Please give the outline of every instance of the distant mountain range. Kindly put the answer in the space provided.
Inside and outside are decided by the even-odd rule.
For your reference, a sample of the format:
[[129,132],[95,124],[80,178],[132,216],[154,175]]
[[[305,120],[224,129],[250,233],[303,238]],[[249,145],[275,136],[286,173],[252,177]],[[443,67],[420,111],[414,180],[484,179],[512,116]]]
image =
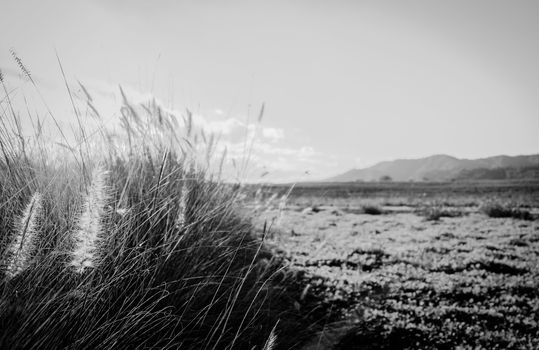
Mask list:
[[461,159],[447,155],[435,155],[418,159],[402,159],[381,162],[371,167],[360,169],[353,169],[326,180],[333,182],[376,181],[441,181],[464,180],[539,179],[539,154],[534,155],[510,156],[503,155],[479,159]]

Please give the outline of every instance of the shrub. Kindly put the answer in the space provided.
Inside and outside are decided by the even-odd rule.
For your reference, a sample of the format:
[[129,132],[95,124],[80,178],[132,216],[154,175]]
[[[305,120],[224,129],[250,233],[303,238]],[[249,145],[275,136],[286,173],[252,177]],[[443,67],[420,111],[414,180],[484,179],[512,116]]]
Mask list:
[[383,214],[383,211],[380,207],[372,205],[366,205],[362,207],[362,209],[365,214],[374,215],[379,215]]
[[482,206],[482,211],[487,215],[492,218],[512,218],[524,220],[534,220],[533,215],[527,210],[512,207],[508,205],[504,205],[497,203],[490,203]]
[[424,214],[426,220],[431,221],[438,221],[440,218],[445,217],[459,217],[463,215],[462,211],[457,210],[453,210],[445,209],[437,207],[430,207],[430,208],[423,210],[423,216]]

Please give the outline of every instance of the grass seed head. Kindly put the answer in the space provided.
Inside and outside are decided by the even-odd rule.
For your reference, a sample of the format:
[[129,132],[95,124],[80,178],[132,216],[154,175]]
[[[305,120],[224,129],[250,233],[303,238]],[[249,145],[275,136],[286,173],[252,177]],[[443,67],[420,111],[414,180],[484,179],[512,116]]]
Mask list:
[[108,196],[106,186],[106,171],[100,166],[93,171],[90,187],[83,206],[83,211],[78,221],[78,227],[74,235],[75,245],[72,255],[71,265],[75,267],[78,272],[82,272],[86,267],[94,267],[97,262],[97,252],[99,241],[102,231],[102,219],[105,211],[105,207],[108,200]]
[[38,229],[38,219],[41,214],[41,210],[42,206],[40,193],[36,192],[31,198],[17,224],[17,230],[13,238],[13,240],[8,250],[8,259],[6,269],[6,274],[9,279],[17,275],[29,266],[32,259],[32,255],[34,251]]

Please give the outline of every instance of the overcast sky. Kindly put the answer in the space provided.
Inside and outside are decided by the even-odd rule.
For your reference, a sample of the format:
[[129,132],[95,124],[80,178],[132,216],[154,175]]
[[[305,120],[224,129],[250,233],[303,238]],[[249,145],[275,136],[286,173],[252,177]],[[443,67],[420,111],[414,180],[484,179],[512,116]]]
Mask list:
[[102,108],[111,120],[119,104],[117,86],[121,83],[138,101],[154,96],[167,108],[180,111],[189,106],[212,128],[223,128],[224,142],[236,143],[248,119],[255,119],[261,104],[266,103],[263,132],[255,151],[255,167],[266,167],[275,179],[316,179],[384,160],[419,157],[442,153],[464,158],[539,153],[539,1],[466,0],[462,1],[351,1],[275,1],[117,1],[17,1],[3,1],[0,25],[0,66],[10,87],[20,94],[29,92],[28,82],[20,79],[9,50],[14,49],[33,74],[50,106],[67,124],[74,121],[55,55],[56,49],[70,81],[80,80],[95,94],[102,97]]

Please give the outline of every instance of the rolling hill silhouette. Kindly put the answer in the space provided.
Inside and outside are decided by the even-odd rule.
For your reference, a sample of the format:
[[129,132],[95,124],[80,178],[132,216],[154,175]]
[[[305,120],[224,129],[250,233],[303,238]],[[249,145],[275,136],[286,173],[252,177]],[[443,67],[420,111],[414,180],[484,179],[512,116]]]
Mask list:
[[461,159],[447,155],[437,155],[416,159],[402,159],[381,162],[373,166],[361,169],[353,169],[329,179],[326,181],[337,182],[372,181],[383,179],[397,181],[439,181],[485,179],[539,179],[539,154],[533,155],[509,156],[503,155],[478,159]]

